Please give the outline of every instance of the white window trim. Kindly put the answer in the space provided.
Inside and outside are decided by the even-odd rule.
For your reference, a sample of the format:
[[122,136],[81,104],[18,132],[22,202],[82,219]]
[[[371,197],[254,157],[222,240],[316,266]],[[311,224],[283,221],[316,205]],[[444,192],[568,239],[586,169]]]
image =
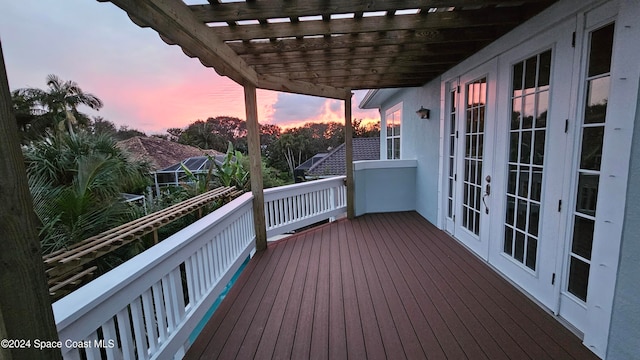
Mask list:
[[[400,102],[395,105],[389,108],[385,112],[384,134],[383,147],[384,151],[381,158],[385,159],[390,160],[402,159],[402,128],[403,102]],[[388,121],[390,116],[399,111],[399,117],[400,135],[389,135],[387,131],[388,127]],[[393,157],[389,158],[388,153],[387,140],[392,138],[392,144],[396,141],[400,141],[400,152],[398,158]]]

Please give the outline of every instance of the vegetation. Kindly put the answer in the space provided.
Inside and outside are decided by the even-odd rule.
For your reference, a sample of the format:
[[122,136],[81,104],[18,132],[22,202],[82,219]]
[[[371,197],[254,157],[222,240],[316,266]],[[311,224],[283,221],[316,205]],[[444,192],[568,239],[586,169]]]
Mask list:
[[[293,181],[293,169],[317,153],[330,151],[344,142],[344,127],[341,123],[332,122],[328,123],[308,123],[300,127],[283,130],[278,125],[266,124],[260,124],[260,136],[263,155],[265,159],[265,173],[269,174],[265,179],[265,183],[281,183],[283,179],[281,173],[289,174],[287,178]],[[246,125],[244,121],[233,117],[214,117],[205,121],[199,120],[183,128],[171,128],[167,130],[169,140],[206,149],[212,149],[223,152],[230,142],[236,151],[243,154],[247,152],[246,133]],[[372,137],[379,136],[380,129],[378,124],[363,125],[361,120],[355,119],[353,123],[354,137]],[[268,176],[276,176],[273,182]]]
[[121,192],[139,192],[147,186],[149,169],[147,164],[129,161],[126,156],[115,144],[113,138],[103,135],[96,135],[83,131],[76,133],[66,133],[32,142],[24,151],[30,188],[34,202],[34,209],[43,226],[39,232],[44,254],[60,249],[133,219],[132,209],[121,197]]
[[214,159],[209,156],[210,161],[215,164],[216,170],[215,175],[221,184],[226,187],[233,186],[240,190],[248,190],[249,173],[245,166],[243,161],[244,157],[240,151],[235,150],[231,142],[229,142],[228,149],[226,153],[222,164],[220,165],[214,161]]

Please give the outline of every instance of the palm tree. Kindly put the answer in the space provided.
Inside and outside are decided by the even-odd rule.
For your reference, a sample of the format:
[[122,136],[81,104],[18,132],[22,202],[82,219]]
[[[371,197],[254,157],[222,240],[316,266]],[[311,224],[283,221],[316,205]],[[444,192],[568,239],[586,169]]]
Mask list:
[[49,126],[53,128],[56,133],[64,130],[66,126],[69,133],[74,134],[74,127],[80,126],[85,127],[89,124],[89,118],[84,114],[77,110],[78,106],[85,105],[94,110],[99,110],[103,105],[102,101],[93,94],[84,92],[75,81],[64,81],[55,75],[48,75],[46,79],[48,90],[33,88],[21,89],[18,91],[34,102],[32,109],[39,109],[45,112],[43,115],[49,120]]
[[60,249],[123,223],[131,219],[131,210],[124,202],[120,194],[135,187],[144,187],[149,165],[129,161],[110,136],[102,135],[93,135],[81,130],[76,134],[63,134],[59,136],[42,139],[31,144],[25,151],[29,183],[34,203],[34,209],[42,224],[40,231],[43,252],[47,253]]

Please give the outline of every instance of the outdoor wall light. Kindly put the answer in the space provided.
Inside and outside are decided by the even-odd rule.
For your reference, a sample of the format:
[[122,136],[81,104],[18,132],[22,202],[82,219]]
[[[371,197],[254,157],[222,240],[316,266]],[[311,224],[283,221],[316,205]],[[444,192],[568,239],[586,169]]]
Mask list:
[[419,115],[421,119],[429,119],[430,115],[430,111],[429,109],[425,109],[422,105],[421,108],[415,113]]

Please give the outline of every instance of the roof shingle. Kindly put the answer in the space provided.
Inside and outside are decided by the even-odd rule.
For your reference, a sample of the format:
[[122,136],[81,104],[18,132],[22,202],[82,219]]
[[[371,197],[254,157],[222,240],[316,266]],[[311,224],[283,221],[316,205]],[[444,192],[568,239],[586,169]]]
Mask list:
[[[344,143],[334,149],[334,150],[310,167],[307,172],[307,176],[319,176],[317,177],[346,175],[346,148]],[[353,138],[353,161],[370,160],[380,160],[380,137],[372,137],[370,138]]]

